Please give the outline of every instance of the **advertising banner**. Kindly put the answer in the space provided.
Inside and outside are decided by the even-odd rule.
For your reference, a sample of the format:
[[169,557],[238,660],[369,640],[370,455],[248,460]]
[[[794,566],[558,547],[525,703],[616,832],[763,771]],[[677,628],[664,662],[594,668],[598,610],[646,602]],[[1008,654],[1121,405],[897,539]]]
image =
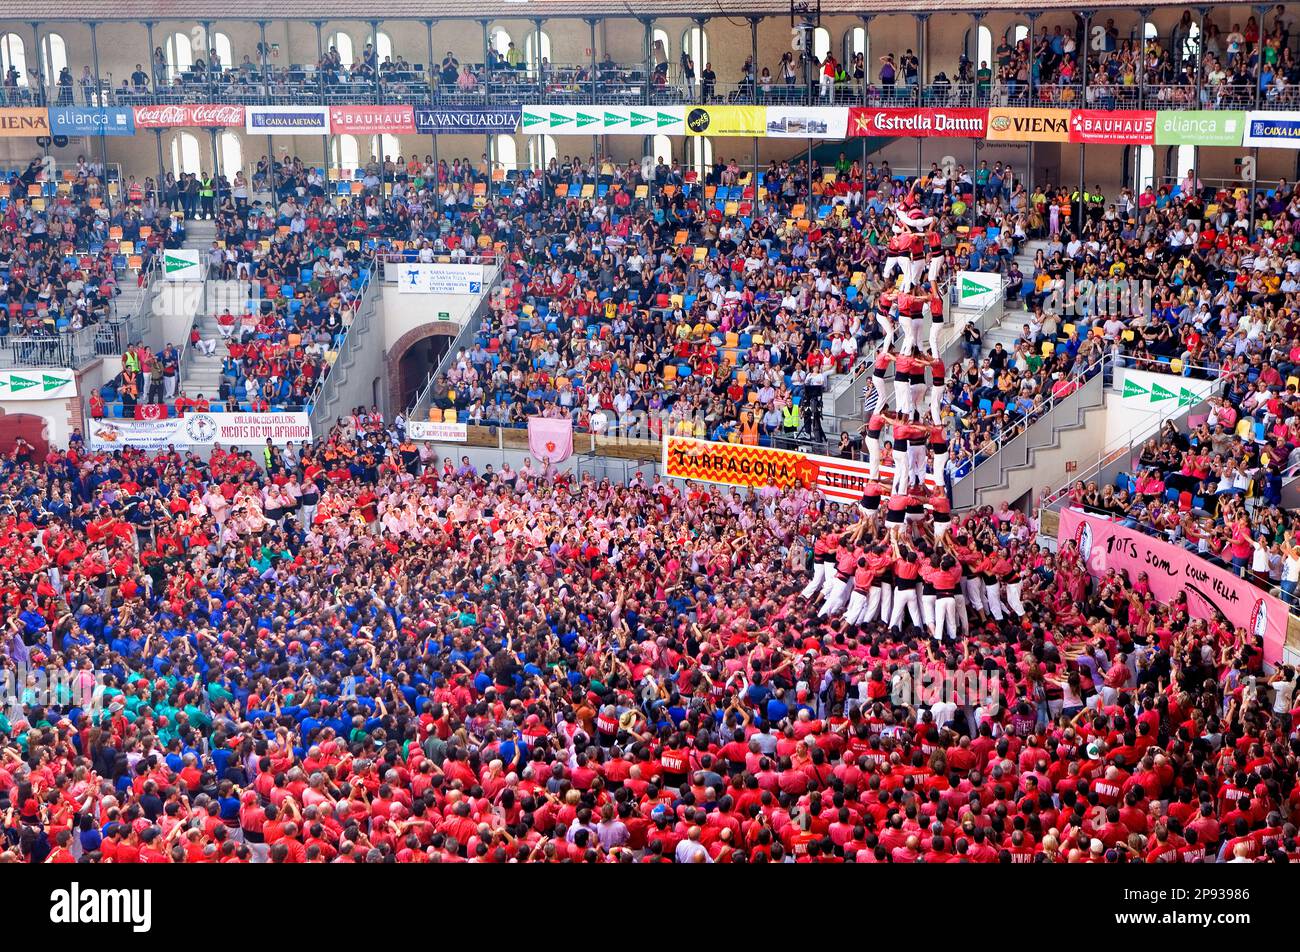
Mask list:
[[767,106],[766,136],[777,138],[815,138],[842,139],[848,136],[848,109],[841,107]]
[[0,401],[55,399],[76,396],[77,391],[74,371],[66,368],[36,368],[29,370],[0,370]]
[[53,107],[49,109],[50,134],[70,136],[104,135],[109,136],[133,136],[135,132],[133,110],[129,108],[105,107]]
[[1090,574],[1100,578],[1112,569],[1127,573],[1133,581],[1141,571],[1146,573],[1154,598],[1165,604],[1185,595],[1192,618],[1211,619],[1221,616],[1229,623],[1263,639],[1265,660],[1276,663],[1281,659],[1289,612],[1282,601],[1250,583],[1183,548],[1101,518],[1086,515],[1074,509],[1062,509],[1059,520],[1058,544],[1075,543]]
[[304,412],[266,413],[194,413],[175,418],[149,419],[105,419],[89,421],[89,443],[95,449],[111,449],[129,446],[134,448],[155,450],[169,446],[264,445],[268,439],[278,446],[310,440],[312,436],[309,416]]
[[245,111],[245,128],[249,135],[330,135],[330,110],[328,106],[248,106]]
[[0,137],[40,137],[50,135],[48,111],[43,108],[0,108]]
[[1246,113],[1246,128],[1242,145],[1250,147],[1260,146],[1265,147],[1300,148],[1300,111],[1251,111]]
[[1121,398],[1128,409],[1148,410],[1164,414],[1174,407],[1188,408],[1199,404],[1215,391],[1215,381],[1130,369],[1123,369]]
[[988,110],[973,108],[940,109],[851,107],[849,111],[848,136],[896,136],[985,138]]
[[448,106],[440,108],[415,108],[414,113],[415,131],[422,134],[472,134],[490,132],[513,133],[520,125],[522,111],[520,107],[505,106],[498,108]]
[[632,134],[639,135],[680,135],[685,133],[684,119],[686,107],[680,106],[525,106],[520,109],[519,129],[525,133],[604,135]]
[[1156,113],[1151,110],[1117,111],[1090,109],[1071,110],[1069,142],[1073,143],[1090,144],[1132,144],[1149,145],[1154,144]]
[[1066,109],[1040,108],[990,108],[988,112],[987,138],[992,141],[1053,142],[1068,142],[1070,129],[1070,111]]
[[245,125],[244,106],[233,104],[171,104],[171,105],[134,106],[134,123],[136,128],[205,127],[241,127]]
[[[859,502],[870,479],[870,465],[864,462],[751,445],[713,442],[684,437],[668,436],[663,443],[664,476],[758,489],[770,485],[778,488],[815,487],[828,499],[846,504]],[[877,482],[884,486],[886,497],[893,474],[892,467],[881,465]],[[933,488],[933,483],[927,478],[927,485]]]
[[468,441],[467,423],[454,423],[412,420],[406,423],[406,433],[409,439],[420,441],[451,442],[463,443]]
[[688,136],[762,136],[766,134],[766,108],[761,106],[686,106],[685,121],[685,131]]
[[412,106],[406,105],[362,105],[358,106],[332,106],[329,111],[331,133],[338,134],[376,135],[381,134],[412,134],[416,131]]
[[1245,112],[1228,110],[1221,111],[1200,110],[1196,111],[1158,111],[1156,120],[1155,143],[1161,145],[1222,146],[1237,147],[1241,146],[1245,128]]
[[408,262],[400,265],[398,280],[398,293],[479,295],[483,288],[483,266],[475,264],[431,263]]
[[164,275],[168,280],[183,281],[199,281],[203,279],[201,264],[202,249],[192,249],[178,248],[164,250]]
[[957,276],[958,282],[958,307],[982,309],[995,301],[1002,292],[1002,277],[996,273],[968,271],[960,271]]

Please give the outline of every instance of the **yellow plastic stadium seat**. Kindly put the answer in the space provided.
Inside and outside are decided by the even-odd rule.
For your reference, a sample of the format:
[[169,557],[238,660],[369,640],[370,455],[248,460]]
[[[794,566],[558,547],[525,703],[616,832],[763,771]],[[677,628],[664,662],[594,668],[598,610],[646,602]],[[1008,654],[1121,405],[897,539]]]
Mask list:
[[1173,373],[1178,374],[1182,372],[1184,365],[1181,358],[1173,358],[1170,363],[1170,368]]
[[[683,306],[684,300],[683,294],[675,293],[670,296],[670,305],[675,308]],[[705,249],[696,249],[698,256],[698,252]]]
[[648,186],[644,184],[637,186],[635,193],[635,199],[646,199],[648,196]]
[[1041,352],[1043,357],[1046,358],[1052,356],[1055,351],[1055,343],[1046,340],[1042,345]]
[[677,376],[677,367],[673,364],[667,364],[663,369],[663,377],[665,381],[673,381]]
[[1075,333],[1076,329],[1076,325],[1071,323],[1067,323],[1062,328],[1063,332],[1067,337]]
[[737,332],[731,331],[725,332],[725,346],[729,348],[735,348],[739,346],[739,337]]
[[701,246],[694,249],[693,260],[696,263],[701,263],[707,260],[708,253],[708,249],[702,246]]
[[1127,342],[1132,342],[1136,336],[1134,331],[1130,330],[1124,330],[1121,334],[1122,341]]
[[634,367],[634,372],[638,374],[644,374],[648,370],[648,366],[644,363],[637,363]]
[[583,185],[580,195],[581,198],[592,198],[595,194],[595,185],[591,183],[587,183]]
[[1300,390],[1300,377],[1293,375],[1288,377],[1286,383],[1288,387],[1295,387]]
[[443,415],[443,421],[447,423],[454,423],[458,422],[457,417],[457,412],[455,408],[445,408]]
[[797,219],[803,218],[805,211],[805,205],[801,203],[792,206],[790,214],[792,219]]

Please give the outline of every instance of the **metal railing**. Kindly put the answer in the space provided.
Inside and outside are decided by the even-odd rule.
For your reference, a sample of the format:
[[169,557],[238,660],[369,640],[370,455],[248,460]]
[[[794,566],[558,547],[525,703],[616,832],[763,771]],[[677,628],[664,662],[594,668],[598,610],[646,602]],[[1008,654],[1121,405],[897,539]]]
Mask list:
[[353,319],[344,329],[342,341],[338,345],[335,359],[323,374],[306,402],[314,432],[321,434],[325,428],[317,425],[321,420],[322,407],[333,403],[343,375],[342,371],[344,364],[355,349],[360,346],[358,339],[369,329],[374,318],[376,296],[381,282],[376,280],[376,272],[379,266],[377,260],[372,257],[362,285],[352,299]]

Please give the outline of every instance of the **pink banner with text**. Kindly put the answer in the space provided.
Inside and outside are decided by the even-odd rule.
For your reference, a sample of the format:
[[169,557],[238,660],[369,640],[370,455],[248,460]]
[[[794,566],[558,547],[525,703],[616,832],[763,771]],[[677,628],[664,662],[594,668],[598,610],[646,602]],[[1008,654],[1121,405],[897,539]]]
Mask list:
[[1241,627],[1263,639],[1265,660],[1274,663],[1280,661],[1287,628],[1288,611],[1284,603],[1251,583],[1183,548],[1104,519],[1085,515],[1073,509],[1063,509],[1060,513],[1058,542],[1075,541],[1091,575],[1098,578],[1112,569],[1127,573],[1133,581],[1140,572],[1146,572],[1154,597],[1166,604],[1185,592],[1192,617],[1208,619],[1220,614],[1232,625]]

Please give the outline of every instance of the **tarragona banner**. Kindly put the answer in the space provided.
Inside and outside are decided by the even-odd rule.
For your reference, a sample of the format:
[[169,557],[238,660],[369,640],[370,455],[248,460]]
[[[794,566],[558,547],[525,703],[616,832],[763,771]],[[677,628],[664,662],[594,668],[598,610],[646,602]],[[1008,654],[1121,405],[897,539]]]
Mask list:
[[[388,134],[392,135],[508,133],[593,136],[646,135],[825,139],[838,140],[853,137],[967,138],[1006,142],[1048,142],[1105,145],[1271,146],[1300,149],[1300,112],[1276,111],[1252,112],[1206,110],[1164,111],[1028,108],[904,108],[900,107],[743,105],[594,106],[542,105],[487,110],[480,107],[432,110],[403,105],[255,106],[211,105],[134,106],[134,131],[186,126],[215,128],[244,126],[250,135]],[[46,109],[0,108],[0,137],[44,136],[68,127],[62,109],[57,118]],[[76,126],[102,134],[109,130],[112,110],[84,110],[90,121]],[[128,134],[120,123],[111,127],[116,135]]]
[[1112,569],[1124,572],[1135,582],[1139,573],[1145,572],[1155,599],[1166,604],[1185,594],[1191,617],[1203,619],[1222,617],[1229,623],[1263,639],[1265,660],[1276,664],[1281,658],[1289,619],[1285,603],[1245,580],[1216,566],[1192,552],[1108,520],[1083,514],[1071,508],[1060,511],[1058,543],[1074,542],[1090,574],[1099,578]]
[[[829,500],[846,504],[855,503],[860,500],[870,480],[870,468],[866,462],[753,445],[715,442],[668,435],[663,442],[663,465],[665,476],[755,489],[771,486],[781,489],[815,488]],[[882,496],[887,496],[893,473],[891,466],[881,465],[877,481],[886,489]],[[929,488],[934,489],[933,480],[926,480]]]

